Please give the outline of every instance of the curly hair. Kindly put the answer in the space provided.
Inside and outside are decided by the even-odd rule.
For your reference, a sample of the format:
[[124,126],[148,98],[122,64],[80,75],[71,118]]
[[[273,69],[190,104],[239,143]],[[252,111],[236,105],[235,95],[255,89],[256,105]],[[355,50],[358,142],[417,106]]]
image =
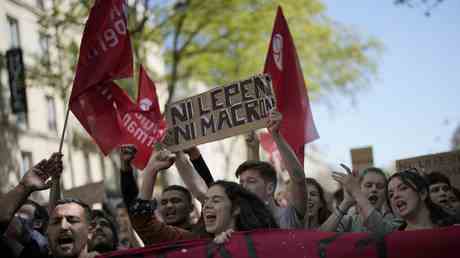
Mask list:
[[236,220],[236,230],[241,231],[245,231],[259,229],[270,229],[279,228],[279,227],[272,213],[264,202],[261,200],[254,194],[236,183],[228,181],[219,180],[213,183],[210,187],[217,185],[221,186],[232,203],[232,210],[238,208],[241,210]]

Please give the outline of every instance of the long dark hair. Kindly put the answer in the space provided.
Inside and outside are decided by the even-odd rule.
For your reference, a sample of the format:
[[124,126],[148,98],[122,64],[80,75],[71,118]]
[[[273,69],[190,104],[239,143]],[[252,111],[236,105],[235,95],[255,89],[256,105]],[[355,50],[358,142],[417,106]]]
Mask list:
[[[425,200],[425,204],[429,210],[430,218],[431,222],[436,225],[441,226],[447,226],[452,224],[449,214],[445,212],[442,208],[432,202],[429,193],[429,188],[427,180],[422,176],[418,173],[416,169],[411,169],[409,170],[405,170],[394,174],[388,179],[388,183],[393,179],[397,177],[406,185],[418,193],[421,194],[425,192],[427,196]],[[388,185],[387,183],[386,192],[388,206],[392,212],[388,190]]]
[[225,192],[232,203],[232,209],[240,208],[240,212],[236,219],[236,230],[241,231],[260,229],[270,229],[279,228],[279,227],[272,213],[264,202],[261,200],[254,194],[236,183],[228,181],[219,180],[213,183],[210,187],[217,185],[223,187]]
[[307,186],[309,184],[313,185],[317,188],[319,192],[320,202],[322,203],[322,207],[318,210],[318,222],[320,225],[328,219],[331,214],[331,212],[328,208],[324,193],[324,190],[320,184],[313,178],[306,178],[306,182]]

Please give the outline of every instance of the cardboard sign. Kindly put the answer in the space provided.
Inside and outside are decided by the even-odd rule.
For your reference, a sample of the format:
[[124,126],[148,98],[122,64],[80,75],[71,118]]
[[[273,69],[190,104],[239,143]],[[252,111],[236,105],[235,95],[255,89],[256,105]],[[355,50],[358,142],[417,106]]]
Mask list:
[[357,169],[360,172],[365,169],[369,167],[372,167],[374,163],[373,158],[373,151],[371,146],[368,147],[358,148],[351,149],[351,153],[352,167],[353,169]]
[[453,152],[448,152],[436,154],[420,156],[406,159],[397,160],[396,165],[397,171],[399,171],[411,168],[416,168],[420,171],[424,173],[430,173],[434,171],[440,172],[447,176],[450,180],[452,185],[460,189],[460,151],[451,151]]
[[98,203],[102,203],[106,197],[104,183],[103,181],[99,181],[101,182],[91,183],[78,187],[72,188],[63,192],[64,197],[78,198],[79,199],[87,204],[91,207],[93,204]]
[[255,129],[265,127],[268,117],[270,111],[276,107],[276,103],[272,88],[271,78],[267,74],[253,76],[247,79],[231,83],[221,87],[214,88],[204,93],[187,98],[173,103],[167,106],[165,112],[168,125],[168,130],[164,142],[168,149],[172,151],[176,151],[180,150],[201,144],[218,140],[232,136],[245,133]]

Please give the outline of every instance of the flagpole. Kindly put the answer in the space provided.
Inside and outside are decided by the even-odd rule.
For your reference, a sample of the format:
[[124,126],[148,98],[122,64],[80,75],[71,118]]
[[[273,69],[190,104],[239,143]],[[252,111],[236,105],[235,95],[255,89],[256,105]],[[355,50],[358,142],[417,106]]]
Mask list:
[[[61,197],[60,176],[60,175],[56,176],[53,176],[51,180],[51,186],[49,198],[49,205],[48,209],[50,215],[53,210],[57,202]],[[70,111],[70,108],[68,104],[67,108],[64,124],[61,135],[59,148],[58,150],[59,154],[62,154],[62,151],[64,139]]]

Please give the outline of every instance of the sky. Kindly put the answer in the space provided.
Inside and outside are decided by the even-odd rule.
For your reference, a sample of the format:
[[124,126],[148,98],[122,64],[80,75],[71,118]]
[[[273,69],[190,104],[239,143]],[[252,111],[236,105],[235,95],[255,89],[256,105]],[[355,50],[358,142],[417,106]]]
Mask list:
[[357,0],[322,0],[327,7],[327,15],[335,21],[352,27],[360,33],[378,38],[383,44],[385,49],[379,61],[378,78],[366,89],[355,94],[355,104],[349,97],[339,96],[332,97],[333,110],[322,103],[313,103],[312,109],[316,125],[321,138],[315,142],[329,164],[336,165],[343,162],[350,164],[350,148],[372,145],[375,166],[391,167],[397,159],[447,151],[451,146],[450,142],[455,129],[460,123],[460,88],[459,84],[460,52],[460,19],[458,15],[460,8],[460,1],[447,0],[434,10],[430,17],[426,17],[423,10],[392,5],[394,0],[367,1]]

